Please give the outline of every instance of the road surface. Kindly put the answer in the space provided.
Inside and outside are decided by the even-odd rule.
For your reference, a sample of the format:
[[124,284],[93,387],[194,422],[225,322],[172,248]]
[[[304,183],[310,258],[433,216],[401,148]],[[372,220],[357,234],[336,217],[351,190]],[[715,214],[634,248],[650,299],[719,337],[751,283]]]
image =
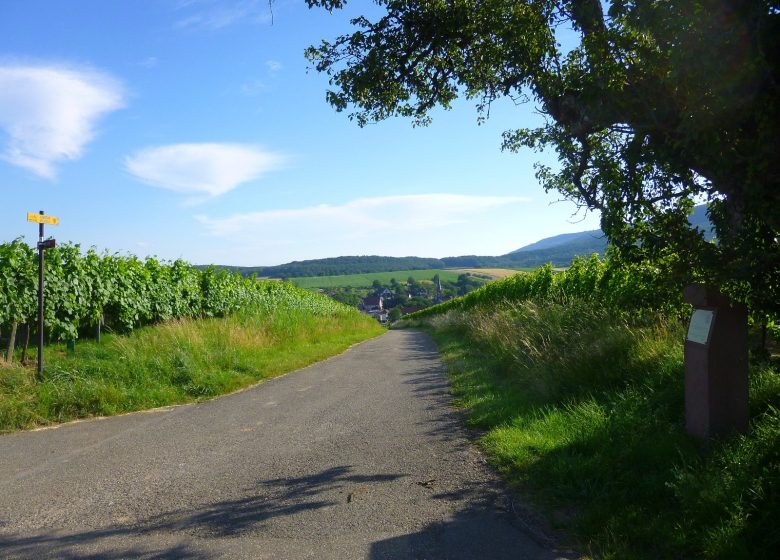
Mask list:
[[393,331],[355,346],[344,354],[237,393],[198,404],[68,424],[57,428],[0,436],[0,558],[168,558],[499,559],[552,559],[564,557],[526,523],[470,441],[449,401],[446,382],[435,346],[422,332]]

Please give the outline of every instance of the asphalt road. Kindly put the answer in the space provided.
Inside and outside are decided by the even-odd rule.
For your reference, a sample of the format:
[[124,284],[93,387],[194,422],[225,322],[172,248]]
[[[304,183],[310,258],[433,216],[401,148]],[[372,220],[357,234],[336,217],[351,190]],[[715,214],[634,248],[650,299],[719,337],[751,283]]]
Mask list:
[[58,428],[0,436],[0,558],[263,558],[403,559],[551,559],[563,557],[519,515],[494,474],[471,443],[448,399],[447,386],[435,346],[424,334],[413,331],[393,331],[359,345],[339,356],[235,394],[203,403],[64,425]]

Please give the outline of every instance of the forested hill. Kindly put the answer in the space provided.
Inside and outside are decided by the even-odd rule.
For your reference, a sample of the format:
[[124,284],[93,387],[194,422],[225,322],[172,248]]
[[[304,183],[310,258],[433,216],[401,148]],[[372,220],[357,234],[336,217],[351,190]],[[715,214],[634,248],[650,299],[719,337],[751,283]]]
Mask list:
[[325,276],[407,270],[441,269],[445,267],[443,260],[432,258],[407,257],[363,256],[342,256],[338,257],[303,261],[296,261],[282,265],[263,267],[229,267],[245,275],[256,274],[262,277],[282,278],[289,277]]
[[276,266],[260,267],[224,267],[233,271],[237,271],[245,275],[255,274],[261,277],[281,278],[296,277],[324,276],[410,270],[421,270],[451,268],[519,268],[536,267],[550,262],[555,266],[568,266],[574,257],[580,255],[587,256],[594,252],[602,255],[607,245],[606,238],[587,235],[555,243],[540,249],[521,249],[503,256],[472,255],[445,257],[440,259],[412,257],[362,256],[349,256],[293,262]]
[[247,275],[256,274],[261,277],[277,278],[323,276],[411,270],[421,270],[451,268],[519,268],[536,267],[550,262],[555,266],[568,266],[575,256],[596,253],[602,254],[606,246],[606,240],[602,238],[575,241],[544,249],[515,252],[501,256],[484,256],[474,255],[447,257],[441,259],[412,257],[358,256],[347,256],[314,260],[298,261],[276,266],[262,267],[224,267]]

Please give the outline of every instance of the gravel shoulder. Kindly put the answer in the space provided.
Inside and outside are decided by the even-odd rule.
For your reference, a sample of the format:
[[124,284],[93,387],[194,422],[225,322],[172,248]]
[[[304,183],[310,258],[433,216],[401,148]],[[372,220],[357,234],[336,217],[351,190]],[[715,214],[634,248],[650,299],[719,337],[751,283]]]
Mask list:
[[447,382],[434,344],[424,333],[395,330],[355,346],[343,354],[238,393],[197,404],[64,425],[58,428],[0,436],[0,558],[204,558],[549,559],[567,557],[517,515],[496,474],[488,467],[462,427],[458,413],[451,408]]

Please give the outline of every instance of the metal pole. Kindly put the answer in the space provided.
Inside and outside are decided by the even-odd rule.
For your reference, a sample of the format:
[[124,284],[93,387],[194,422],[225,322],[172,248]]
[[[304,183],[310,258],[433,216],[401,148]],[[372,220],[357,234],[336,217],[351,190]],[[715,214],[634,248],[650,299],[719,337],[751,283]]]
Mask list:
[[[40,244],[44,238],[44,223],[39,223],[39,236],[38,257],[39,271],[38,294],[38,348],[37,371],[37,380],[42,382],[43,354],[44,327],[43,314],[44,269],[44,249]],[[41,210],[39,213],[43,215],[45,211]]]

